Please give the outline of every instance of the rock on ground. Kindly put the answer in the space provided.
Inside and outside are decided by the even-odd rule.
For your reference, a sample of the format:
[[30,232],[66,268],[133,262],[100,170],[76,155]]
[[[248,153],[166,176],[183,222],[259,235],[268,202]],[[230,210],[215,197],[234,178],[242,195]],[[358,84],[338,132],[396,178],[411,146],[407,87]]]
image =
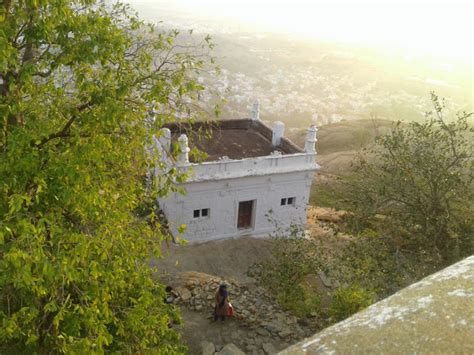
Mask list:
[[245,355],[245,353],[238,348],[235,344],[231,343],[226,345],[225,345],[219,353],[219,355]]
[[208,341],[202,341],[201,343],[202,355],[213,355],[215,352],[215,347],[213,343]]
[[276,354],[278,352],[276,348],[270,343],[266,343],[262,345],[263,351],[264,349],[265,354],[270,355]]

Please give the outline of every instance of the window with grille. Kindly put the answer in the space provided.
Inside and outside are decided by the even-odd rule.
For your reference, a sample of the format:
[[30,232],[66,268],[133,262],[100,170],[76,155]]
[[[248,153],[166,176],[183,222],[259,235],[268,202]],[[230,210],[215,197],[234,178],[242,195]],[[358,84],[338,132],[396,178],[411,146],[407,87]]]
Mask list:
[[291,205],[294,206],[295,204],[296,198],[294,197],[285,197],[287,198],[282,198],[281,201],[281,206]]
[[206,218],[210,216],[210,210],[209,208],[206,208],[202,209],[197,209],[193,211],[193,218],[196,219],[202,218]]

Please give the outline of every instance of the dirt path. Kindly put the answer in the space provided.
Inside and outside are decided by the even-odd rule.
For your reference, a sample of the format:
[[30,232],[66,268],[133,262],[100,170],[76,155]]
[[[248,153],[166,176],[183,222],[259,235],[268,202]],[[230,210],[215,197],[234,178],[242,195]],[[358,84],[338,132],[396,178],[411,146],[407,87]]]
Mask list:
[[263,238],[242,237],[238,239],[229,239],[221,241],[211,242],[195,245],[178,245],[170,244],[169,247],[164,247],[162,251],[164,259],[153,262],[153,266],[157,266],[159,270],[159,276],[164,280],[174,279],[172,278],[181,272],[188,271],[196,271],[224,278],[233,278],[242,283],[251,283],[255,281],[246,275],[248,268],[252,265],[271,255],[269,249],[271,241]]

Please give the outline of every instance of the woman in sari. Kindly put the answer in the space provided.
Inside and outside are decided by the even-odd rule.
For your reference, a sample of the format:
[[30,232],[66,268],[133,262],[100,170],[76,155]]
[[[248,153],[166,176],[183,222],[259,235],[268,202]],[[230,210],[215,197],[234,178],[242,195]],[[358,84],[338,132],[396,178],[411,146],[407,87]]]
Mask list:
[[225,319],[229,314],[229,299],[228,295],[227,286],[226,284],[221,284],[217,290],[215,294],[215,299],[214,320],[216,321],[220,318],[223,322]]

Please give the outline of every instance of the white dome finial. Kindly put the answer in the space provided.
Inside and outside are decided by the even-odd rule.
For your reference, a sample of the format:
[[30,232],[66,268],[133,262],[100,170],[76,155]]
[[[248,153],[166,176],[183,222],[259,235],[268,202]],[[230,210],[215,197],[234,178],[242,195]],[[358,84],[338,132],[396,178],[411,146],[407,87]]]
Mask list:
[[257,100],[253,103],[252,110],[252,120],[259,120],[260,118],[260,104],[258,100]]
[[316,154],[315,143],[316,145],[317,139],[316,137],[318,129],[315,125],[311,125],[308,129],[307,137],[306,140],[305,145],[305,149],[304,149],[306,153],[311,153]]
[[189,153],[190,149],[188,145],[188,138],[185,134],[181,134],[179,138],[178,139],[179,148],[180,150],[178,154],[177,161],[178,165],[184,165],[189,163]]

